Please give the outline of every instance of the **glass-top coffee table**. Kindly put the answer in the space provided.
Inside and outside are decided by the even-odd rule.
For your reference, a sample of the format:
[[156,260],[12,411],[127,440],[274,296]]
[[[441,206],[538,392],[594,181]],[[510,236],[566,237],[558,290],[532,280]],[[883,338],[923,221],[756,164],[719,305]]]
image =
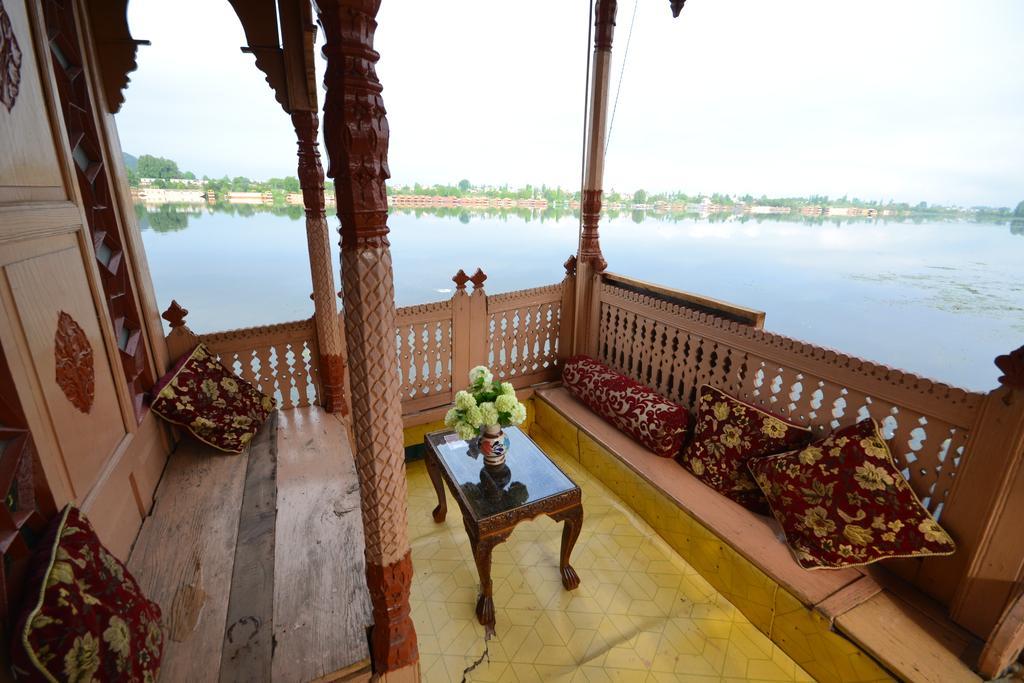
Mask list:
[[490,572],[492,548],[508,538],[518,523],[545,514],[563,524],[560,557],[561,582],[567,591],[579,586],[579,577],[569,563],[570,556],[581,529],[583,514],[580,488],[554,464],[542,450],[518,427],[509,427],[504,430],[511,442],[505,465],[498,468],[486,467],[474,440],[466,442],[450,431],[434,432],[425,436],[425,459],[428,472],[438,496],[438,505],[433,512],[435,522],[444,522],[447,507],[443,481],[447,483],[462,512],[464,524],[470,540],[481,583],[475,615],[489,633],[493,633],[495,621]]

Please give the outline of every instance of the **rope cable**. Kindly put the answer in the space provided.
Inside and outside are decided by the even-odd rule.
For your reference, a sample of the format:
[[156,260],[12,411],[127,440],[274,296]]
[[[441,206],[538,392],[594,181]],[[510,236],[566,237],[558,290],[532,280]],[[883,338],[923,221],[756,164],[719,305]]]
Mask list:
[[607,157],[607,153],[610,143],[620,94],[633,33],[638,5],[638,0],[634,0],[634,4],[629,31],[627,35],[627,40],[623,55],[622,63],[614,101],[612,114],[610,118],[607,136],[605,143],[604,156]]
[[583,138],[581,168],[580,195],[580,217],[578,235],[577,254],[579,254],[582,244],[583,214],[582,209],[583,193],[585,181],[588,134],[591,67],[591,45],[594,20],[594,8],[595,0],[590,0],[589,7],[588,30],[586,48],[586,62],[583,116]]

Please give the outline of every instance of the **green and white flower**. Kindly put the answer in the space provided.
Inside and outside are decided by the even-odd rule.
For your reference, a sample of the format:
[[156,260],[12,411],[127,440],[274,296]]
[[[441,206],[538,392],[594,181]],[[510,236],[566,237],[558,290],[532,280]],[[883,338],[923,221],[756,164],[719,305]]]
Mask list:
[[472,428],[478,428],[485,423],[484,422],[482,411],[480,407],[474,405],[474,406],[465,411],[465,420]]
[[470,385],[468,390],[457,391],[453,407],[445,415],[445,425],[449,428],[455,430],[461,438],[467,440],[476,436],[480,426],[491,425],[509,426],[523,424],[527,415],[525,406],[517,400],[514,386],[508,382],[494,382],[493,372],[483,366],[477,366],[469,372]]
[[490,385],[493,380],[493,375],[487,367],[483,366],[476,366],[469,372],[469,380],[472,386],[480,383],[486,386]]
[[477,402],[473,395],[467,391],[463,390],[458,392],[457,393],[455,399],[456,408],[461,411],[466,411],[477,406]]
[[494,402],[484,402],[479,405],[482,417],[483,425],[494,425],[499,423],[499,414]]
[[502,394],[496,398],[494,404],[499,413],[510,413],[518,403],[514,395]]

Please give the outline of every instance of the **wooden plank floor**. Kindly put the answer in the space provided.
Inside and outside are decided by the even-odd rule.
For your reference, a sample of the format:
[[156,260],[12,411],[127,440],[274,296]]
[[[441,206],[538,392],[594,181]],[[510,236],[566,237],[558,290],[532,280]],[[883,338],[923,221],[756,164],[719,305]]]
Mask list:
[[370,672],[366,630],[372,618],[365,580],[358,486],[347,430],[338,419],[316,407],[277,412],[242,456],[226,455],[186,438],[171,457],[158,489],[153,511],[143,526],[128,564],[146,593],[162,607],[167,638],[160,681],[261,681],[368,680]]

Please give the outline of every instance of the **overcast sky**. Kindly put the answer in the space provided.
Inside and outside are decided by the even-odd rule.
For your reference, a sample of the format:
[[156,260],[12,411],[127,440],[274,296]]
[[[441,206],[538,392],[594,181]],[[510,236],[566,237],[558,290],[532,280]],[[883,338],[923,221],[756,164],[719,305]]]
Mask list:
[[[833,0],[689,0],[680,18],[672,20],[666,0],[640,0],[607,157],[605,188],[792,195],[823,194],[898,201],[1015,206],[1024,196],[1024,4],[1019,0],[863,0],[856,3]],[[578,186],[588,0],[436,0],[384,0],[378,20],[379,69],[391,130],[390,165],[394,183],[471,182]],[[134,36],[154,43],[141,49],[118,123],[124,151],[168,156],[198,175],[266,177],[295,174],[295,133],[249,56],[239,53],[245,37],[227,2],[132,0],[128,12]],[[612,91],[615,95],[634,6],[633,0],[620,0]]]

